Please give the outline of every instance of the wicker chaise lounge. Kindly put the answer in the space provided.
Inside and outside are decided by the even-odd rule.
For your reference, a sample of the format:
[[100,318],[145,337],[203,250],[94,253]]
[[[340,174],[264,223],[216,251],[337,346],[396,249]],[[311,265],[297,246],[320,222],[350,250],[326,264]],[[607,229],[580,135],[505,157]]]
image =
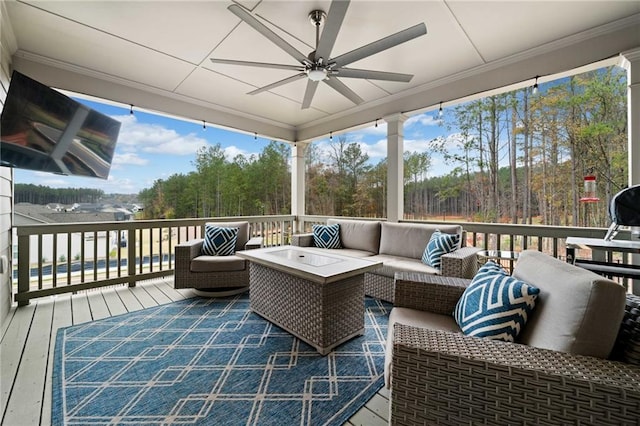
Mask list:
[[[227,295],[246,291],[249,287],[249,271],[248,262],[236,255],[224,256],[210,256],[202,254],[202,246],[205,239],[195,239],[176,245],[175,250],[175,268],[174,287],[178,289],[183,288],[192,288],[198,290],[200,295]],[[238,227],[238,233],[235,251],[258,248],[262,246],[262,237],[250,238],[249,222],[244,221],[239,222],[216,222],[216,225],[223,227]]]
[[617,337],[618,341],[612,354],[627,361],[639,361],[640,339],[636,333],[632,346],[623,347],[630,334],[623,328],[640,328],[639,298],[628,294],[626,315],[624,290],[596,275],[540,253],[524,251],[516,265],[513,275],[540,288],[538,303],[517,344],[462,335],[450,316],[469,281],[407,273],[397,274],[395,302],[390,321],[393,326],[388,343],[386,372],[391,390],[390,423],[396,425],[444,424],[449,425],[489,424],[493,425],[534,424],[637,425],[640,421],[640,367],[631,363],[606,359]]

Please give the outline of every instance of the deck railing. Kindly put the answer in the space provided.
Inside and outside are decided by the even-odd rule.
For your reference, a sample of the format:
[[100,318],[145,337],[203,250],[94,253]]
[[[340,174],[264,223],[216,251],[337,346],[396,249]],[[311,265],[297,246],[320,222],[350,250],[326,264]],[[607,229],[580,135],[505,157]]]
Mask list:
[[[174,248],[176,244],[195,238],[202,238],[205,223],[245,220],[250,223],[251,236],[262,236],[265,246],[287,245],[292,232],[310,232],[312,223],[326,223],[328,216],[302,216],[280,215],[215,218],[56,224],[17,226],[17,267],[14,271],[17,287],[15,299],[20,305],[28,304],[31,298],[120,284],[135,286],[138,281],[170,275],[174,273]],[[466,244],[489,250],[503,250],[518,251],[526,249],[535,249],[559,258],[564,258],[566,237],[602,238],[607,230],[602,228],[556,227],[552,226],[406,220],[405,222],[418,222],[434,224],[461,224],[466,232]],[[576,257],[632,264],[631,256],[624,253],[577,250]],[[621,231],[616,239],[630,239],[629,231]]]
[[14,271],[14,276],[17,280],[17,290],[15,298],[19,305],[25,305],[33,298],[119,284],[135,286],[138,281],[170,275],[174,273],[174,249],[176,244],[196,238],[203,238],[205,222],[221,222],[245,220],[249,222],[251,237],[261,236],[266,246],[286,245],[293,228],[293,215],[259,216],[191,219],[119,221],[109,222],[25,225],[17,227],[17,267]]

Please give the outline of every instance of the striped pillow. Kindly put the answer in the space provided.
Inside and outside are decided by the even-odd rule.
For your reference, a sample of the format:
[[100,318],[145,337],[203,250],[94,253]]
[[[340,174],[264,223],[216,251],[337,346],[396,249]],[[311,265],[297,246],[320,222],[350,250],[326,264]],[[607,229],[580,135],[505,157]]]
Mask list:
[[423,253],[422,258],[423,263],[436,269],[440,269],[441,265],[441,256],[451,252],[459,248],[460,242],[460,235],[454,234],[441,233],[439,230],[435,230],[432,235]]
[[323,248],[334,249],[338,249],[342,248],[340,238],[340,229],[339,224],[335,224],[331,225],[313,225],[312,227],[314,243],[316,247]]
[[221,227],[210,224],[205,224],[205,236],[202,248],[202,254],[216,256],[226,256],[234,254],[238,233],[238,228],[225,227]]
[[510,276],[496,263],[490,261],[481,267],[459,300],[454,311],[454,316],[463,333],[467,335],[513,342],[524,327],[535,306],[535,302],[539,293],[539,289]]

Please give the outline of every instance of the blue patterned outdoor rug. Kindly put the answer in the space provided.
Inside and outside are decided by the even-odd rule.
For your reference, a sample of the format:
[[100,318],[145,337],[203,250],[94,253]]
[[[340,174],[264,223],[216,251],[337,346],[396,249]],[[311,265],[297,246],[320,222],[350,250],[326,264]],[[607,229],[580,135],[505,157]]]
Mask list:
[[384,344],[390,304],[367,298],[365,316],[366,333],[340,346],[327,356],[321,356],[310,346],[250,311],[248,295],[222,299],[194,298],[58,330],[54,359],[52,419],[54,425],[120,425],[181,424],[210,425],[341,425],[377,392],[383,384]]

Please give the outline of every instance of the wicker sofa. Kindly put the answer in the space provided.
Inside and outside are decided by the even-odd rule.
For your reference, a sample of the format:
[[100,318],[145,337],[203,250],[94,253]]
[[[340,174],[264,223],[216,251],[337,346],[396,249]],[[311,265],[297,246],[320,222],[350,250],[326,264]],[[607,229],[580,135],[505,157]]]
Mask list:
[[[404,273],[397,275],[395,302],[390,318],[385,373],[391,392],[390,423],[396,425],[441,424],[459,425],[480,424],[637,424],[640,420],[640,367],[635,365],[640,349],[640,298],[630,295],[626,296],[623,287],[592,273],[535,251],[523,251],[512,275],[541,289],[534,313],[515,344],[464,335],[459,330],[451,314],[469,280]],[[635,336],[630,338],[630,328],[635,328]],[[612,361],[610,357],[627,361]]]
[[[433,232],[437,229],[444,233],[459,234],[464,245],[463,230],[460,225],[438,225],[343,219],[332,218],[327,221],[327,225],[340,224],[340,237],[342,248],[338,249],[341,254],[357,257],[364,257],[384,262],[382,267],[364,275],[365,294],[390,302],[394,300],[394,276],[396,272],[406,271],[457,277],[472,277],[477,269],[476,253],[479,249],[472,247],[463,247],[442,256],[441,270],[434,269],[420,261],[425,248]],[[292,246],[314,247],[313,233],[292,235]],[[316,248],[321,251],[330,249]]]
[[[225,256],[208,256],[201,253],[204,239],[200,238],[177,244],[175,248],[175,266],[174,287],[178,289],[183,288],[193,288],[199,290],[201,295],[213,295],[217,296],[232,294],[248,290],[249,282],[249,269],[247,261],[235,255]],[[262,246],[262,237],[250,238],[249,222],[243,221],[239,222],[215,222],[217,226],[238,227],[238,235],[236,243],[236,251],[258,248]]]

